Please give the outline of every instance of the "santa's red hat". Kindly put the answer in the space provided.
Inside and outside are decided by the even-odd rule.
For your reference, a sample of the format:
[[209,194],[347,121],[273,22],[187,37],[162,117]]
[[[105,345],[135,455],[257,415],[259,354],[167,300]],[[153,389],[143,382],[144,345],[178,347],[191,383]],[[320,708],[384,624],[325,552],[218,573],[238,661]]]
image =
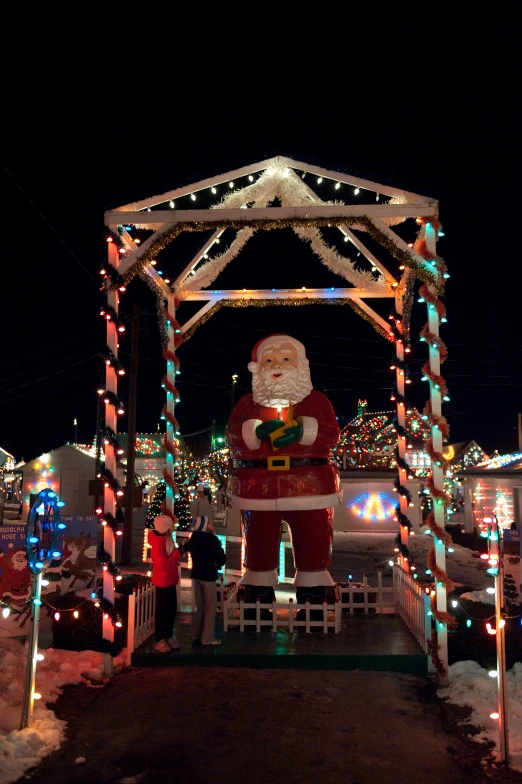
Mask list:
[[258,372],[259,368],[259,359],[263,351],[275,345],[279,345],[283,342],[288,342],[296,348],[300,361],[306,358],[306,351],[304,345],[299,341],[285,333],[274,333],[258,341],[254,346],[251,353],[251,361],[248,365],[248,370],[253,373]]

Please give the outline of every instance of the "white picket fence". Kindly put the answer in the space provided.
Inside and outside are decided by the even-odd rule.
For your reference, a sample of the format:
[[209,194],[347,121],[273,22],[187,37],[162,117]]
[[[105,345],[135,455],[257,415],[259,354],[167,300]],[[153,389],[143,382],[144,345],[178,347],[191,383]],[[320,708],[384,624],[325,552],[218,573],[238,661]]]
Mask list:
[[[423,587],[409,574],[396,565],[393,570],[395,606],[398,613],[424,651],[426,650],[426,642],[431,636],[431,618],[428,614],[430,605],[430,598]],[[431,657],[427,660],[431,663]]]
[[383,614],[387,613],[391,614],[395,612],[395,596],[393,587],[384,587],[382,581],[382,570],[377,568],[377,587],[368,586],[368,579],[366,574],[363,575],[363,582],[350,582],[337,585],[340,594],[341,612],[348,610],[350,614]]
[[[225,584],[223,577],[220,577],[216,584],[216,610],[219,612],[223,612],[223,603],[229,596],[237,591],[237,585],[235,581]],[[194,614],[196,607],[194,586],[194,582],[191,581],[192,585],[191,592],[191,610]]]
[[133,651],[154,634],[155,613],[156,605],[156,588],[150,583],[143,582],[133,589],[132,594],[129,595],[128,608],[127,647],[126,661],[127,665],[131,665],[131,658]]
[[[248,603],[237,599],[237,591],[231,591],[225,601],[223,611],[223,628],[226,633],[230,628],[239,626],[240,632],[244,632],[246,627],[254,627],[256,632],[260,631],[262,627],[270,627],[273,633],[277,632],[279,628],[288,628],[290,633],[297,629],[303,629],[309,634],[313,628],[321,628],[326,635],[332,629],[339,634],[341,617],[339,594],[336,589],[336,596],[334,604],[328,604],[326,598],[321,605],[312,604],[307,600],[305,604],[298,604],[291,598],[286,602],[261,603],[260,598],[254,603]],[[266,620],[262,619],[262,610],[271,610],[271,618]],[[247,610],[255,610],[255,618],[245,618]],[[321,619],[312,619],[311,614],[321,612]],[[297,620],[297,614],[300,610],[304,611],[304,618]]]

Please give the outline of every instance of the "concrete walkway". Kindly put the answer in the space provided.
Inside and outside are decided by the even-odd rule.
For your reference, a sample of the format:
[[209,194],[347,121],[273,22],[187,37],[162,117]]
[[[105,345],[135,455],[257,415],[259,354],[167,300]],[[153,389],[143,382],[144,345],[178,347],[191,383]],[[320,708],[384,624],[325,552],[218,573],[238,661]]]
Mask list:
[[336,671],[227,670],[210,668],[177,667],[136,670],[115,678],[107,688],[91,693],[93,700],[75,715],[87,689],[72,688],[63,699],[58,713],[69,720],[68,741],[61,750],[45,760],[30,778],[32,784],[46,784],[56,781],[66,784],[117,782],[121,784],[158,784],[175,781],[185,784],[263,784],[279,782],[286,784],[383,784],[404,784],[405,780],[421,784],[480,784],[490,781],[476,764],[476,754],[445,728],[440,705],[434,698],[432,687],[418,677],[403,674]]

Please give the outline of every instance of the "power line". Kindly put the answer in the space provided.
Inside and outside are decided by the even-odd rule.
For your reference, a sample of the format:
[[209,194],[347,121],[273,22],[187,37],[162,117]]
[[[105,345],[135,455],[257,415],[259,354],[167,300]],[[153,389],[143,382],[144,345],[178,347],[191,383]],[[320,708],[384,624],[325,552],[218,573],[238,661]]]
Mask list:
[[99,283],[70,248],[38,208],[33,201],[14,177],[4,164],[4,169],[17,187],[29,202],[55,236],[95,284],[97,289],[99,289]]
[[[54,346],[50,347],[48,351],[53,351],[63,346],[73,342],[81,338],[85,337],[94,333],[104,328],[104,325],[100,325],[95,329],[77,336]],[[0,368],[6,367],[13,364],[27,360],[40,355],[43,352],[39,351],[32,354],[23,356],[0,365]]]

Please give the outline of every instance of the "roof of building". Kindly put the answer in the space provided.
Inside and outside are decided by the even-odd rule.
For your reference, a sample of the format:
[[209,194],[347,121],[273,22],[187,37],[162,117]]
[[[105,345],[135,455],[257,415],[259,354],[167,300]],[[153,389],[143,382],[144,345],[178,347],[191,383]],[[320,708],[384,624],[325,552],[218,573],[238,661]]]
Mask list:
[[507,476],[522,472],[522,452],[517,452],[504,455],[499,455],[489,459],[463,472],[463,476],[470,475],[491,475],[498,476],[502,475]]

